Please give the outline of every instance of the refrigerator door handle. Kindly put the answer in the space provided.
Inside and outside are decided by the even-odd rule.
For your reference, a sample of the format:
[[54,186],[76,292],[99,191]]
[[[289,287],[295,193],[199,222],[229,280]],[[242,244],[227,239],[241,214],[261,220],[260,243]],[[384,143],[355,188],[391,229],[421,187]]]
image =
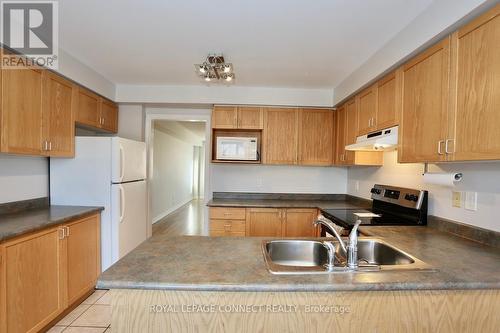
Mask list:
[[119,147],[120,161],[120,182],[123,182],[124,174],[125,161],[124,160],[124,150],[122,145],[120,143]]
[[122,222],[124,218],[125,208],[125,193],[122,185],[119,185],[120,197],[120,220],[118,221]]

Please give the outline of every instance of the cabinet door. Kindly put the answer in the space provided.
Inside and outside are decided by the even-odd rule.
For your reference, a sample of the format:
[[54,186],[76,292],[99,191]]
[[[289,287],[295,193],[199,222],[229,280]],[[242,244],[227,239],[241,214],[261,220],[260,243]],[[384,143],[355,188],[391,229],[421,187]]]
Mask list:
[[281,237],[281,228],[283,213],[281,209],[263,208],[247,208],[246,227],[246,236],[263,237]]
[[453,40],[453,59],[455,63],[452,68],[456,70],[454,84],[456,91],[456,99],[455,118],[456,130],[450,137],[455,139],[455,148],[449,141],[449,152],[455,151],[448,157],[452,160],[483,160],[500,159],[500,41],[500,4],[493,9],[462,28],[452,36]]
[[71,304],[90,290],[95,287],[96,281],[100,273],[100,219],[98,214],[75,222],[71,223],[66,226],[68,231],[66,239],[67,255],[67,277],[68,303]]
[[358,115],[358,135],[363,135],[375,130],[376,122],[376,113],[377,97],[377,93],[376,86],[373,86],[363,92],[357,97],[359,106]]
[[401,115],[398,157],[400,162],[425,162],[442,161],[446,159],[444,152],[444,143],[446,139],[448,130],[448,102],[450,46],[450,38],[446,39],[425,51],[403,66],[401,70],[402,83],[403,85],[401,103],[402,110]]
[[44,80],[43,107],[43,142],[47,141],[49,149],[47,153],[51,156],[58,157],[74,157],[74,131],[75,133],[74,111],[76,104],[76,88],[72,83],[53,73],[47,71]]
[[390,74],[378,82],[377,87],[377,101],[376,126],[375,126],[377,130],[388,128],[394,126],[398,124],[398,116],[396,110],[396,77],[394,72]]
[[83,88],[79,88],[78,93],[78,106],[76,114],[76,122],[85,125],[95,127],[101,127],[100,110],[100,97],[97,95]]
[[304,109],[300,111],[299,131],[299,164],[304,165],[312,165],[327,166],[333,164],[333,113],[331,110],[309,109]]
[[1,99],[0,116],[1,151],[8,153],[34,155],[42,155],[42,102],[43,70],[36,69],[10,70],[2,69]]
[[212,128],[217,129],[236,129],[238,126],[238,116],[237,107],[229,106],[215,106],[212,113]]
[[263,129],[263,109],[258,107],[238,107],[238,129]]
[[114,103],[110,101],[101,98],[101,125],[100,127],[108,131],[115,133],[118,131],[118,106]]
[[298,156],[297,152],[298,136],[298,109],[274,108],[268,108],[265,112],[264,147],[264,164],[297,164],[297,160]]
[[346,140],[346,106],[344,105],[337,110],[336,123],[336,153],[335,164],[341,165],[345,164],[345,156],[346,150],[345,152]]
[[318,228],[313,226],[313,222],[317,219],[317,209],[286,209],[282,227],[282,235],[285,237],[313,237],[317,236],[317,232]]
[[[356,100],[352,100],[346,103],[346,118],[345,122],[346,130],[346,134],[345,145],[348,145],[356,143],[358,132],[357,127],[358,129],[358,121],[357,117],[358,113]],[[355,152],[351,151],[345,151],[344,156],[344,160],[345,164],[354,164],[355,156]]]
[[9,241],[3,245],[4,261],[4,270],[5,284],[2,285],[5,304],[2,325],[3,330],[10,333],[21,332],[37,332],[60,314],[66,305],[64,301],[64,282],[62,276],[62,242],[60,238],[62,229],[58,228],[53,228],[32,235]]

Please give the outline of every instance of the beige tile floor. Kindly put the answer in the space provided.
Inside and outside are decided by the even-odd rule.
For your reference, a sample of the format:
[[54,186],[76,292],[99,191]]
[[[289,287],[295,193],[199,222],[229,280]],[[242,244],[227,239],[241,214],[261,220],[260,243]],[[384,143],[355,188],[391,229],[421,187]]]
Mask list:
[[96,333],[109,332],[110,330],[111,314],[110,295],[107,290],[97,290],[85,300],[76,308],[62,319],[53,327],[47,332],[54,333],[62,332],[69,333]]

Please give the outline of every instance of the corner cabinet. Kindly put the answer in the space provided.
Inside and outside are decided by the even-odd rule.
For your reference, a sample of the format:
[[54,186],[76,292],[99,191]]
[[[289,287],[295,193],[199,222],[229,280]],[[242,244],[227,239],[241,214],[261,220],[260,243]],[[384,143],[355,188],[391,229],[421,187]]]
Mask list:
[[118,106],[114,103],[84,88],[80,87],[78,90],[78,106],[76,116],[76,123],[94,129],[103,130],[114,133],[118,132]]
[[500,4],[491,10],[463,27],[453,34],[451,39],[452,59],[452,86],[450,134],[448,136],[448,159],[452,161],[487,160],[500,160],[500,19]]
[[97,278],[100,273],[100,252],[99,229],[100,219],[98,214],[70,223],[61,225],[9,240],[0,244],[0,333],[35,332],[42,331],[49,323],[55,319],[65,310],[81,298],[85,296],[94,288]]

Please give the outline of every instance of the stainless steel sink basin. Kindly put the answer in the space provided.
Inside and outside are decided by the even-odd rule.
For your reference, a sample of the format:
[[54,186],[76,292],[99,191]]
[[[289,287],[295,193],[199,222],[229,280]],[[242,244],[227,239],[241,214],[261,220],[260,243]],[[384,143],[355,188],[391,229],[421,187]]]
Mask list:
[[320,274],[340,272],[361,272],[387,270],[418,269],[430,269],[431,267],[420,260],[392,246],[381,240],[372,238],[360,238],[358,241],[358,267],[355,271],[345,266],[345,255],[340,248],[338,242],[333,241],[336,247],[336,253],[335,268],[329,272],[324,266],[327,261],[328,253],[321,240],[277,240],[263,241],[262,246],[265,261],[268,269],[271,273],[278,274]]

